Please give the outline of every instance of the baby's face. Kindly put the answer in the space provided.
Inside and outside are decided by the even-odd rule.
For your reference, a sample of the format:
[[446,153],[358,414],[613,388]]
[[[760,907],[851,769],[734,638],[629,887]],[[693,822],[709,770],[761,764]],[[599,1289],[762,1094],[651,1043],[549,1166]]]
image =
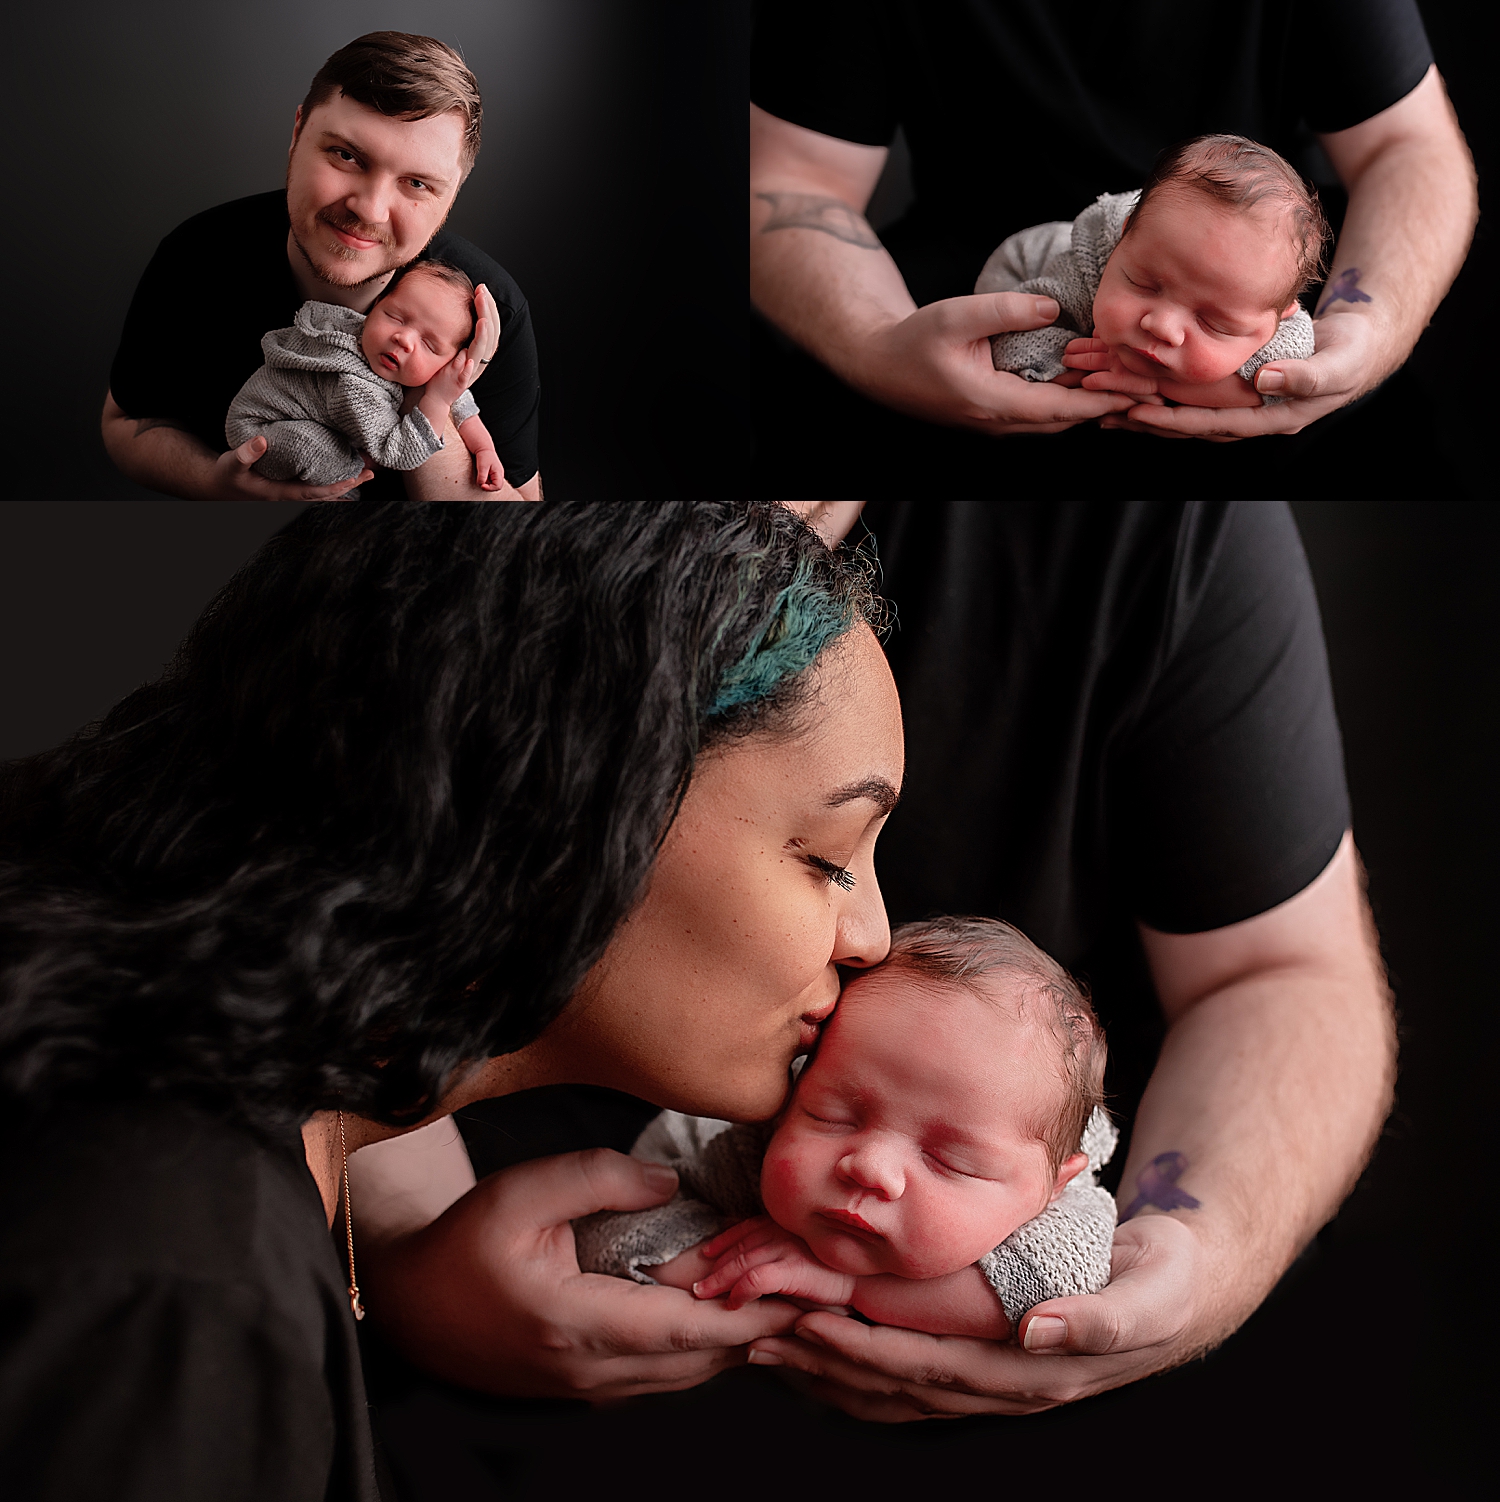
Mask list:
[[913,1278],[937,1277],[969,1265],[1046,1207],[1058,1187],[1045,1148],[1030,1129],[1061,1103],[1060,1043],[1037,1015],[1042,1002],[1028,999],[1025,1019],[1017,1019],[1012,998],[994,1006],[958,986],[925,981],[896,970],[881,970],[850,982],[767,1150],[762,1169],[762,1195],[768,1212],[782,1227],[801,1237],[827,1266],[859,1275],[887,1272]]
[[430,275],[408,275],[391,295],[376,304],[367,316],[361,339],[361,350],[371,368],[385,379],[406,387],[422,387],[451,360],[470,333],[469,318],[460,292]]
[[1286,230],[1284,216],[1268,209],[1241,210],[1222,206],[1198,190],[1164,190],[1122,238],[1106,265],[1093,306],[1094,337],[1106,341],[1129,372],[1191,384],[1211,384],[1233,373],[1274,335],[1279,319],[1295,311],[1296,302],[1281,306],[1279,298],[1294,275],[1295,251]]

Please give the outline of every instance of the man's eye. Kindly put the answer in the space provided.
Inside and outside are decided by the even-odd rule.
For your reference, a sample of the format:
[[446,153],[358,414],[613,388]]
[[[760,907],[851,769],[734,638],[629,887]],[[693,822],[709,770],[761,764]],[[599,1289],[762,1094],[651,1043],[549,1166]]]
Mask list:
[[425,190],[428,186],[425,181],[413,178],[408,180],[414,187],[420,190]]
[[353,154],[346,149],[342,148],[332,148],[333,154],[341,160],[346,162],[353,163],[356,159]]
[[851,870],[815,855],[808,855],[804,857],[808,864],[825,876],[829,882],[847,892],[855,888],[856,878]]

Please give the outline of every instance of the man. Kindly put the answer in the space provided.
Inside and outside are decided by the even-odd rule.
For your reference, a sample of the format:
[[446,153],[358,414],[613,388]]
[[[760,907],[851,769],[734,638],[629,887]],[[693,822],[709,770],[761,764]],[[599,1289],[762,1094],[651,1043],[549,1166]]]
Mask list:
[[320,500],[337,498],[364,481],[363,496],[401,496],[400,480],[388,472],[322,487],[265,480],[252,467],[265,448],[261,437],[225,451],[224,417],[239,388],[262,363],[259,338],[270,329],[289,326],[301,303],[315,299],[366,312],[400,266],[428,254],[459,265],[476,285],[476,326],[470,349],[480,373],[471,388],[507,473],[500,492],[478,489],[470,456],[449,419],[441,452],[404,477],[406,496],[424,500],[539,499],[542,490],[537,464],[538,374],[527,301],[509,275],[485,253],[442,227],[479,150],[482,108],[476,79],[455,51],[430,37],[377,31],[334,53],[320,69],[294,119],[285,190],[228,202],[184,222],[162,242],[136,289],[114,364],[101,422],[105,446],[117,468],[140,485],[187,499]]
[[[1035,0],[818,0],[810,5],[764,0],[758,7],[751,85],[751,285],[753,302],[771,326],[825,368],[767,338],[757,379],[761,485],[777,494],[868,495],[922,476],[992,484],[1128,451],[1078,424],[1164,435],[1231,438],[1294,433],[1379,386],[1405,359],[1461,266],[1478,212],[1473,168],[1412,0],[1204,8],[1165,0],[1144,7],[1050,6]],[[1209,130],[1246,134],[1276,147],[1349,203],[1316,320],[1317,352],[1310,360],[1272,362],[1257,375],[1258,390],[1288,399],[1278,405],[1220,411],[1132,403],[1131,392],[1028,384],[991,366],[989,335],[1051,322],[1056,306],[1046,299],[968,295],[985,257],[1009,233],[1040,221],[1073,219],[1098,193],[1138,187],[1162,147]],[[863,216],[899,125],[911,145],[915,205],[878,238]],[[1144,462],[1230,474],[1230,462],[1191,445]],[[1067,444],[1008,445],[1002,457],[971,436],[1071,431]],[[1285,448],[1237,455],[1236,466],[1285,461]]]

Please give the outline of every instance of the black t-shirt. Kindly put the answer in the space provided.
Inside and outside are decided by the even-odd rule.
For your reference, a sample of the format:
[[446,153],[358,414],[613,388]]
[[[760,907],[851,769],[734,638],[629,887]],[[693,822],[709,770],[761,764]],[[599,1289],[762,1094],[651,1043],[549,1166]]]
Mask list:
[[902,699],[908,758],[903,798],[877,845],[877,870],[893,923],[945,911],[1005,917],[1089,983],[1110,1039],[1112,1104],[1128,1116],[1154,1062],[1161,1022],[1140,949],[1135,920],[1168,932],[1209,931],[1266,911],[1305,888],[1331,859],[1350,820],[1341,748],[1315,594],[1290,510],[1281,502],[871,503],[862,519],[877,541],[885,591],[897,614],[886,649]]
[[263,1502],[375,1502],[379,1498],[354,1322],[321,1200],[295,1134],[275,1146],[194,1110],[166,1102],[68,1110],[0,1138],[0,1467],[9,1495],[48,1502],[139,1499],[143,1502]]
[[[286,250],[289,225],[284,191],[278,190],[225,203],[186,220],[162,240],[136,287],[111,371],[111,393],[129,416],[175,418],[218,453],[227,447],[224,430],[227,409],[245,381],[263,364],[260,338],[270,330],[290,326],[303,299],[292,276]],[[539,385],[536,348],[527,301],[509,274],[490,257],[459,236],[441,229],[422,255],[450,261],[493,294],[501,317],[501,337],[495,356],[471,388],[511,485],[519,486],[537,474]],[[367,494],[401,483],[378,473]]]
[[1161,148],[1201,133],[1230,131],[1260,140],[1298,161],[1313,132],[1330,133],[1358,124],[1402,98],[1419,82],[1433,60],[1415,0],[1255,0],[1215,5],[1193,0],[1069,0],[757,0],[750,97],[774,116],[840,139],[884,147],[903,126],[910,149],[916,204],[902,222],[882,233],[919,303],[969,292],[986,255],[1009,233],[1037,222],[1072,219],[1100,193],[1138,187]]

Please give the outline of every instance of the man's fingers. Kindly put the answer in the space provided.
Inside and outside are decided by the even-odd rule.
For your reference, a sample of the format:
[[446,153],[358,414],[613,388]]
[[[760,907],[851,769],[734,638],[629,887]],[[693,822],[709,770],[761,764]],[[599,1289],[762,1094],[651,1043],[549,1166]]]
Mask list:
[[632,1352],[692,1351],[742,1346],[792,1329],[802,1312],[784,1301],[763,1299],[734,1312],[719,1303],[700,1301],[684,1290],[637,1284],[605,1275],[583,1274],[570,1286],[578,1293],[581,1317],[576,1322],[577,1329],[593,1332],[596,1345],[627,1355]]
[[[1157,387],[1154,379],[1135,375],[1127,371],[1087,366],[1096,372],[1086,376],[1083,382],[1083,388],[1092,391],[1112,391],[1141,396],[1155,396]],[[1093,360],[1094,356],[1072,357],[1083,360]],[[1078,368],[1087,368],[1079,364]]]
[[503,1201],[505,1218],[510,1225],[555,1226],[603,1210],[626,1211],[645,1209],[665,1202],[677,1188],[677,1174],[665,1166],[638,1160],[602,1147],[519,1164],[479,1186],[493,1199]]

